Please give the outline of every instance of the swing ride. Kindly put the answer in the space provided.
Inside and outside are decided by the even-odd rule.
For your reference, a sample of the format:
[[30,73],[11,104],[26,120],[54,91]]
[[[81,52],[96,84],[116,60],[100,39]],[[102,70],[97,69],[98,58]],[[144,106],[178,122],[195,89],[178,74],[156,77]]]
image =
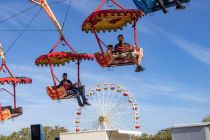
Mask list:
[[[86,18],[82,25],[82,31],[84,31],[87,33],[90,31],[94,34],[101,52],[95,52],[95,58],[98,63],[101,67],[114,67],[118,66],[137,65],[141,66],[141,61],[143,57],[143,49],[138,47],[138,41],[137,36],[136,25],[138,21],[138,19],[144,16],[144,14],[142,11],[134,9],[126,9],[119,4],[114,0],[110,0],[112,2],[120,9],[118,9],[100,10],[105,3],[109,1],[109,0],[103,0],[100,4],[93,12],[93,13]],[[126,24],[131,24],[133,25],[135,46],[129,45],[124,45],[124,44],[120,46],[120,49],[109,49],[108,45],[107,45],[99,38],[98,33],[102,31],[103,32],[115,32],[118,30],[124,30],[122,29],[128,25]],[[108,51],[104,51],[103,47],[105,47]],[[142,71],[143,69],[139,70]]]
[[[49,66],[54,84],[55,85],[46,87],[49,97],[53,100],[70,99],[74,97],[75,97],[75,93],[70,91],[70,93],[68,92],[67,94],[66,89],[66,88],[62,86],[61,87],[57,86],[57,82],[55,81],[59,81],[57,77],[56,77],[54,73],[53,66],[58,66],[62,65],[63,66],[67,63],[72,62],[76,62],[77,66],[77,73],[78,71],[77,78],[77,84],[76,86],[82,90],[84,93],[84,86],[81,85],[80,76],[80,65],[81,61],[86,60],[93,60],[94,58],[95,57],[91,54],[81,53],[77,53],[73,48],[66,40],[64,35],[63,30],[55,16],[46,0],[30,0],[33,2],[39,5],[43,8],[54,24],[58,31],[60,36],[59,40],[56,43],[49,52],[48,54],[40,56],[35,60],[35,64],[38,66]],[[63,46],[65,44],[71,50],[68,52],[54,52],[54,50],[58,47],[61,42]]]
[[[139,9],[126,9],[114,0],[103,0],[99,5],[84,21],[82,25],[82,31],[88,33],[90,32],[94,34],[100,51],[94,54],[80,53],[76,52],[74,48],[67,41],[64,34],[63,29],[46,0],[29,0],[32,2],[42,7],[55,26],[59,34],[59,38],[58,40],[47,54],[42,55],[36,58],[35,63],[38,66],[49,66],[53,82],[53,86],[46,86],[47,93],[52,100],[72,99],[77,95],[71,90],[67,92],[67,87],[63,86],[58,86],[59,81],[54,72],[54,67],[64,66],[68,63],[75,62],[77,66],[77,82],[75,86],[85,93],[85,86],[81,84],[80,75],[80,66],[82,61],[87,60],[96,60],[99,65],[104,68],[123,66],[136,65],[141,68],[136,70],[136,72],[140,72],[144,70],[141,66],[141,64],[143,57],[143,49],[139,47],[137,33],[137,24],[138,20],[149,13],[161,10],[163,8],[158,5],[156,0],[132,0]],[[76,132],[80,132],[82,130],[96,130],[119,129],[132,130],[136,131],[140,129],[140,118],[139,109],[134,97],[127,92],[129,91],[120,85],[109,83],[102,84],[98,84],[95,88],[91,88],[87,94],[89,103],[90,101],[92,106],[83,108],[78,106],[76,113],[75,126]],[[4,67],[11,77],[0,78],[0,85],[8,84],[13,86],[13,92],[11,92],[5,88],[0,88],[0,92],[5,92],[13,97],[14,105],[12,106],[3,106],[0,102],[0,122],[17,117],[23,114],[22,107],[17,107],[16,102],[16,88],[17,84],[28,84],[32,83],[32,79],[25,77],[14,77],[6,64],[4,53],[2,46],[0,44],[0,54],[2,61],[0,68],[0,72],[4,71]],[[116,48],[111,47],[102,41],[98,34],[108,32],[110,33],[125,29],[128,25],[132,26],[134,45],[126,44],[122,43],[120,47]],[[166,8],[171,7],[176,5],[175,0],[163,0],[164,4]],[[111,2],[118,8],[114,9],[108,9],[102,10],[101,8],[108,2]],[[68,51],[55,51],[60,44],[67,46]],[[191,0],[179,0],[183,3],[187,3]],[[125,121],[130,123],[123,125]]]
[[[109,84],[103,84],[102,86],[98,85],[97,88],[90,90],[88,96],[89,96],[88,100],[94,104],[83,110],[79,105],[76,113],[77,115],[75,122],[76,131],[79,132],[81,128],[84,129],[98,130],[107,129],[116,129],[121,126],[114,124],[115,122],[106,116],[100,115],[98,119],[98,126],[94,128],[87,127],[83,123],[87,124],[87,119],[85,122],[81,114],[85,113],[91,113],[91,109],[95,108],[97,112],[97,106],[99,105],[100,109],[105,108],[109,103],[110,107],[109,109],[113,115],[112,118],[113,119],[114,115],[118,115],[121,120],[127,119],[129,120],[133,120],[134,124],[131,123],[129,129],[136,130],[140,128],[139,115],[138,107],[134,99],[134,97],[129,95],[127,90],[126,90],[119,85]],[[80,83],[79,72],[79,65],[81,60],[91,60],[95,57],[93,55],[83,54],[77,54],[74,50],[68,43],[65,39],[63,32],[51,9],[45,0],[39,1],[36,0],[35,2],[43,7],[48,15],[51,19],[57,28],[60,34],[60,39],[50,51],[47,55],[43,55],[39,57],[35,60],[36,65],[46,66],[50,66],[50,68],[54,83],[54,86],[50,87],[47,87],[47,91],[49,96],[54,100],[64,99],[73,98],[65,92],[65,87],[58,87],[56,83],[57,78],[54,74],[52,66],[58,66],[62,65],[63,66],[67,63],[71,61],[76,61],[78,65],[78,83]],[[65,42],[72,52],[53,52],[58,45],[61,41]],[[121,114],[117,111],[115,107],[119,106],[122,107]],[[143,15],[143,13],[135,11],[138,16]],[[98,101],[102,100],[102,96],[103,98],[103,104],[98,104]],[[132,21],[128,15],[128,18],[124,18],[130,20],[126,22]],[[122,115],[125,113],[129,113],[131,115]],[[131,11],[127,15],[135,13]],[[111,103],[117,103],[112,107]],[[90,123],[88,125],[94,125],[96,124]],[[104,110],[100,110],[99,112],[106,111]],[[109,123],[105,122],[109,119]],[[118,114],[113,114],[114,110],[114,112]],[[92,109],[92,114],[94,111]],[[96,111],[95,114],[98,115]],[[93,115],[91,115],[93,120]],[[135,21],[138,19],[134,19]],[[106,101],[107,104],[104,103]]]
[[[15,118],[21,115],[22,115],[23,111],[22,112],[22,107],[17,107],[16,98],[16,86],[19,84],[30,84],[32,83],[32,79],[25,77],[14,77],[12,73],[8,67],[6,63],[5,57],[2,45],[0,43],[0,54],[2,61],[2,63],[0,67],[0,72],[5,72],[7,71],[9,74],[9,77],[0,78],[0,83],[2,86],[6,84],[11,85],[13,88],[13,92],[11,92],[7,89],[2,87],[0,89],[1,92],[3,92],[7,93],[13,97],[13,107],[11,106],[2,106],[0,102],[0,122],[10,119]],[[4,67],[6,70],[4,71]]]
[[[138,9],[143,11],[146,14],[152,13],[163,9],[164,8],[160,6],[162,5],[158,4],[158,2],[159,0],[133,0],[134,3]],[[163,6],[165,6],[165,8],[169,8],[177,5],[177,0],[160,0],[161,1],[163,2]],[[191,1],[189,0],[179,0],[180,4],[188,3]],[[178,6],[177,9],[179,9]]]

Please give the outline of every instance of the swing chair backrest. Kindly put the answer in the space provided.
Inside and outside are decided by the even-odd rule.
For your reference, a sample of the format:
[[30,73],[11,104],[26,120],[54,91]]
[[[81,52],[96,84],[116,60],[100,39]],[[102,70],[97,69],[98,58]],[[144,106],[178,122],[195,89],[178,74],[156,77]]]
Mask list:
[[118,29],[122,30],[125,25],[126,28],[127,24],[131,24],[135,22],[145,14],[141,11],[132,9],[128,10],[122,10],[112,9],[110,10],[102,10],[93,12],[84,22],[82,26],[82,30],[88,33],[89,31],[93,32],[93,29],[97,31],[97,32],[104,31],[102,32],[110,31],[108,32],[114,31],[114,32],[118,30]]
[[0,113],[0,121],[4,121],[9,119],[13,117],[12,116],[9,109],[5,109],[1,112]]
[[[49,96],[52,100],[56,100],[69,99],[74,98],[76,97],[76,93],[75,93],[71,90],[67,91],[70,93],[67,93],[65,88],[62,86],[61,87],[49,86],[50,87],[46,87],[47,91],[47,92]],[[79,90],[83,93],[85,93],[85,86],[83,85],[79,87]]]
[[10,114],[10,118],[8,119],[12,118],[15,118],[23,114],[23,110],[22,107],[18,107],[13,109],[12,106],[6,106],[2,107],[3,112],[5,110],[9,110]]
[[47,92],[49,96],[52,100],[56,100],[63,99],[66,95],[67,97],[67,95],[66,91],[64,87],[60,87],[50,86],[45,88],[47,89]]
[[[156,0],[133,0],[135,4],[138,8],[139,9],[141,10],[146,14],[157,11],[161,10],[161,7],[157,4]],[[175,0],[163,0],[165,7],[168,8],[176,5],[176,4]],[[190,0],[180,0],[181,3],[186,3],[190,2]]]
[[103,67],[110,67],[123,66],[132,65],[136,64],[137,60],[137,56],[136,56],[133,54],[135,50],[135,53],[139,53],[137,54],[141,57],[143,57],[143,50],[144,49],[140,48],[137,50],[133,49],[129,51],[126,50],[125,52],[115,52],[99,53],[95,53],[95,56],[96,60],[100,66],[101,65]]

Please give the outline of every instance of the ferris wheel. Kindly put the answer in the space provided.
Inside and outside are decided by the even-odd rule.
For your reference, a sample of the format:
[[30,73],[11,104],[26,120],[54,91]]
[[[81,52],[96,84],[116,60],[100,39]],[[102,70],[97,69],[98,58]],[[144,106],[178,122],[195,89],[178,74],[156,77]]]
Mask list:
[[127,89],[126,89],[120,85],[116,85],[111,83],[106,83],[98,85],[94,88],[91,88],[88,93],[87,96],[88,96],[88,100],[91,104],[91,106],[86,106],[82,108],[78,107],[76,111],[76,117],[75,124],[76,132],[79,132],[85,130],[106,130],[110,129],[123,130],[133,130],[137,131],[140,127],[140,118],[139,109],[134,97],[129,94]]

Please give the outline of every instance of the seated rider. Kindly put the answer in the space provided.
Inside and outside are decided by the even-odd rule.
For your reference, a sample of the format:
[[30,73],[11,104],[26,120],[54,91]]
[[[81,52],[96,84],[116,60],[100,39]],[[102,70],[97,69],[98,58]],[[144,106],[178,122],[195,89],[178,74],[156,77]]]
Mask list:
[[[119,43],[115,45],[115,51],[117,51],[123,48],[123,47],[130,46],[132,45],[129,44],[124,42],[124,36],[122,35],[118,35],[118,41]],[[138,72],[144,71],[144,68],[140,65],[141,61],[141,56],[139,56],[139,53],[135,51],[134,50],[134,54],[132,55],[137,56],[136,66],[137,64],[137,66],[135,71]],[[129,48],[134,48],[132,47],[131,47]]]
[[106,51],[112,53],[113,49],[113,45],[108,45],[107,48],[108,50]]
[[[68,91],[70,90],[76,93],[76,98],[80,107],[83,107],[85,105],[90,105],[87,101],[85,94],[86,93],[81,92],[79,88],[78,88],[73,84],[72,83],[68,78],[67,80],[67,73],[63,73],[62,79],[63,77],[62,81],[61,81],[59,86],[63,86],[66,90],[68,94],[69,93]],[[82,97],[83,103],[81,101],[80,96]]]
[[[164,13],[168,13],[168,11],[165,6],[163,0],[156,0],[158,4],[162,9],[162,10]],[[187,8],[183,5],[182,4],[180,1],[181,0],[175,0],[176,4],[176,9],[184,9]]]
[[129,44],[124,42],[124,36],[120,34],[119,36],[118,34],[118,44],[116,44],[114,49],[116,50],[114,51],[117,51],[124,47],[125,46],[131,46]]

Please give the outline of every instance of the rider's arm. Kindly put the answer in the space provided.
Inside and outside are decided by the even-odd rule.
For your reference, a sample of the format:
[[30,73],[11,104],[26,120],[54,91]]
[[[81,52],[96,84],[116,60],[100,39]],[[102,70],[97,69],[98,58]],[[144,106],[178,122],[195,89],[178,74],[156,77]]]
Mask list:
[[59,87],[63,86],[63,79],[58,86]]

